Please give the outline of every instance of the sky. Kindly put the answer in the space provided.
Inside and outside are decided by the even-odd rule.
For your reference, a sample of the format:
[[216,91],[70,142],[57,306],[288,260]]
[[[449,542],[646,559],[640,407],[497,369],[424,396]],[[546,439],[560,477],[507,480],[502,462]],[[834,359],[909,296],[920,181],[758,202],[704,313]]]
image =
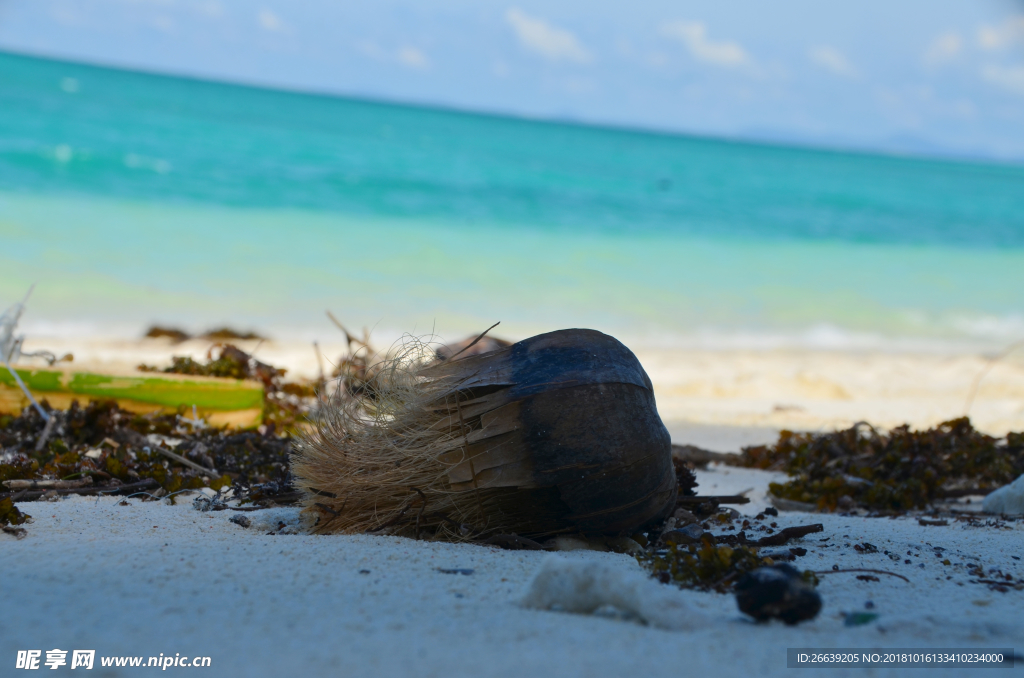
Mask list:
[[1024,0],[861,0],[857,3],[820,0],[687,2],[683,0],[626,2],[550,0],[372,0],[0,0],[0,50],[159,72],[293,89],[523,116],[716,136],[901,152],[1024,160]]

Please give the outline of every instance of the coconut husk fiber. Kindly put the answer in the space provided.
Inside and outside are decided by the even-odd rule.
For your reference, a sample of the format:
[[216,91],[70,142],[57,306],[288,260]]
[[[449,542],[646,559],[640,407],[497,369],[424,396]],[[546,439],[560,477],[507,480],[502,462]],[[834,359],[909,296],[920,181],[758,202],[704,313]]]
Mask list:
[[292,460],[296,484],[306,492],[306,510],[317,513],[317,532],[399,534],[454,539],[475,539],[499,533],[538,537],[561,533],[630,534],[670,513],[678,490],[671,457],[670,437],[657,412],[651,381],[633,353],[615,338],[593,330],[571,329],[542,334],[486,353],[440,360],[427,344],[409,339],[371,370],[369,379],[357,397],[339,389],[324,406],[313,430],[299,444]]

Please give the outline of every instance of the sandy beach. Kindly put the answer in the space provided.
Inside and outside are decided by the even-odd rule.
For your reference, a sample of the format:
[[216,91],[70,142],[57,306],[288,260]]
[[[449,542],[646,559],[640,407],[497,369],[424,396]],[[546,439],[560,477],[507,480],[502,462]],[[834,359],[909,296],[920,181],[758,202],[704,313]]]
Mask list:
[[[178,502],[80,498],[20,504],[34,519],[24,540],[5,537],[0,559],[7,580],[19,582],[6,599],[18,615],[0,620],[0,646],[8,658],[21,649],[84,648],[103,656],[209,655],[217,675],[474,676],[547,675],[593,677],[673,672],[734,676],[786,674],[786,648],[1019,648],[1024,646],[1018,591],[998,592],[972,580],[969,566],[1024,576],[1024,522],[954,521],[945,526],[927,526],[908,516],[893,519],[785,512],[776,519],[781,527],[821,522],[825,531],[794,542],[809,552],[795,564],[804,569],[875,568],[901,574],[863,582],[850,572],[822,576],[819,590],[825,605],[819,617],[793,628],[779,623],[755,624],[738,612],[733,595],[669,590],[707,622],[685,631],[666,631],[619,618],[525,609],[518,602],[548,554],[377,536],[313,536],[306,534],[297,508],[280,508],[248,513],[254,523],[248,530],[228,521],[234,511],[202,513],[184,496]],[[962,414],[967,393],[988,362],[985,356],[773,351],[769,352],[653,351],[636,351],[654,381],[659,408],[676,441],[727,452],[774,440],[779,429],[826,430],[864,419],[883,427],[906,423],[920,428]],[[210,343],[196,340],[173,346],[164,340],[62,340],[34,338],[32,345],[76,353],[75,363],[117,370],[143,363],[164,365],[172,354],[204,358]],[[1011,359],[989,369],[970,411],[979,427],[995,435],[1024,428],[1024,365]],[[746,493],[752,502],[737,508],[747,518],[768,507],[767,486],[784,474],[712,465],[698,474],[700,494]],[[263,360],[288,368],[293,376],[313,377],[319,368],[311,345],[241,342]],[[559,553],[570,560],[602,562],[624,573],[641,571],[633,556],[584,550]],[[863,625],[847,626],[848,615],[861,612],[878,615]],[[911,669],[873,669],[871,675],[904,675]],[[320,346],[326,356],[341,355],[343,344]],[[132,668],[107,668],[102,675],[130,675]],[[946,669],[948,675],[974,675],[971,669]],[[862,542],[877,546],[875,554],[857,551]],[[853,669],[836,669],[829,675],[853,675]],[[449,575],[438,568],[471,571]]]
[[[1024,667],[1024,6],[1020,3],[800,3],[505,3],[176,0],[0,1],[0,678],[33,670],[116,677],[165,672],[229,677],[606,678],[791,676],[795,651],[994,653]],[[931,665],[812,666],[831,676],[985,675],[980,664],[938,662]],[[76,666],[75,650],[94,653],[94,666]]]
[[[123,506],[114,498],[74,498],[21,505],[36,518],[25,540],[6,539],[0,557],[9,586],[5,603],[19,613],[0,617],[0,649],[7,658],[20,649],[95,649],[99,656],[209,655],[214,675],[469,676],[577,676],[581,678],[647,674],[741,676],[785,676],[787,647],[855,648],[1020,648],[1024,643],[1018,592],[998,593],[970,580],[968,564],[1022,574],[1024,522],[997,528],[955,522],[945,527],[922,527],[915,518],[874,519],[835,515],[784,513],[777,519],[781,526],[821,522],[825,531],[797,542],[809,550],[797,565],[810,569],[879,568],[905,576],[860,582],[852,572],[820,577],[824,608],[816,619],[791,628],[780,623],[754,624],[738,612],[733,595],[663,589],[666,597],[678,594],[704,624],[686,631],[667,631],[613,618],[524,609],[517,603],[548,554],[386,537],[267,534],[283,523],[301,529],[297,509],[283,508],[251,513],[254,523],[248,530],[230,522],[233,512],[198,513],[186,500],[175,506],[131,499]],[[753,503],[742,508],[749,515],[764,506],[768,472],[714,468],[698,474],[701,487],[725,492],[752,488]],[[558,555],[571,560],[603,562],[622,572],[640,571],[631,555],[572,550]],[[846,625],[848,613],[876,613],[877,618],[861,626]],[[919,675],[910,669],[873,669],[868,676]],[[863,554],[851,547],[866,541],[878,547],[878,553]],[[107,668],[97,675],[131,675],[139,669]],[[976,675],[976,669],[944,669],[943,675]],[[828,675],[863,675],[858,669],[844,669]],[[467,574],[441,572],[438,568],[471,571]]]

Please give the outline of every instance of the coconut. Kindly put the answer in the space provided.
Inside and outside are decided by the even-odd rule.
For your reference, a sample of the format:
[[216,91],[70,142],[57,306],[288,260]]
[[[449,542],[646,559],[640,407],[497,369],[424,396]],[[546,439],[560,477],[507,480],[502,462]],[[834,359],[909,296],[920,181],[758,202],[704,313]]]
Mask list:
[[465,539],[512,533],[535,538],[561,533],[630,534],[667,515],[674,506],[677,491],[668,433],[657,412],[652,384],[635,355],[618,340],[594,330],[572,329],[547,333],[485,353],[439,360],[427,344],[411,340],[373,369],[358,398],[340,388],[322,407],[314,429],[299,443],[292,464],[297,486],[305,490],[307,511],[318,513],[317,532],[369,532]]

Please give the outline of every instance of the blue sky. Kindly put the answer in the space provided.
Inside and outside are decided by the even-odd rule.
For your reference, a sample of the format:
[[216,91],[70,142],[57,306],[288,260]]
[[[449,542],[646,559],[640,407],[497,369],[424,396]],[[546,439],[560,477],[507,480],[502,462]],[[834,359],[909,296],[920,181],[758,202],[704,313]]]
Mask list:
[[607,2],[456,0],[373,0],[0,0],[0,49],[133,68],[297,89],[539,117],[714,135],[917,152],[1024,159],[1024,2],[947,0],[862,0],[856,3],[820,0],[687,2],[683,1]]

